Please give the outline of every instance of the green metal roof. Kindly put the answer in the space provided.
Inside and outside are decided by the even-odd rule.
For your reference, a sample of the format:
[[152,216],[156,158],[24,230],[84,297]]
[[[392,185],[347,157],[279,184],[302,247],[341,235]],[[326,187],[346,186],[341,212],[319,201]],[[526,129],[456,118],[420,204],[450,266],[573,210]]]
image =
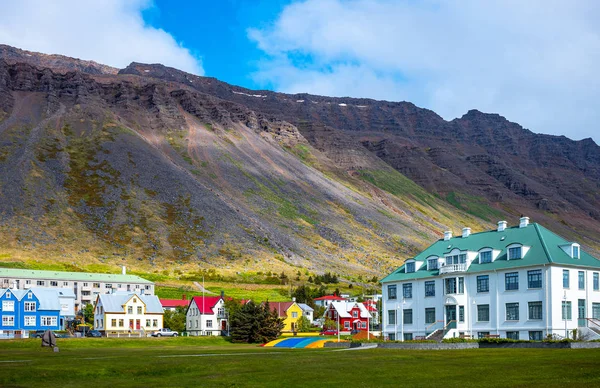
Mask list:
[[[457,247],[460,251],[478,251],[484,248],[490,248],[501,251],[499,255],[492,263],[479,264],[475,259],[465,273],[484,272],[502,269],[515,268],[555,263],[561,265],[600,268],[600,260],[581,250],[579,259],[574,259],[560,247],[572,243],[536,223],[532,223],[522,229],[517,226],[508,228],[501,232],[495,230],[471,234],[465,238],[458,236],[446,241],[442,239],[437,241],[414,258],[414,260],[424,262],[429,256],[437,256],[441,258]],[[439,270],[428,271],[425,264],[417,271],[410,273],[404,273],[404,265],[381,280],[382,283],[432,277],[439,275]],[[507,261],[507,247],[514,243],[518,243],[531,248],[522,259]]]
[[152,284],[152,282],[135,275],[111,274],[96,273],[76,272],[52,271],[6,268],[0,268],[0,277],[35,279],[52,279],[59,280],[103,282],[116,283],[131,283]]

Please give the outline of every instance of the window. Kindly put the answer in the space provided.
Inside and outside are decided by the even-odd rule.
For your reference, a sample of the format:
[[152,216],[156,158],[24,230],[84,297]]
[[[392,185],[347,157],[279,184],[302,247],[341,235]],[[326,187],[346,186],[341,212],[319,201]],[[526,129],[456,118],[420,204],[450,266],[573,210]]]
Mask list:
[[112,289],[112,284],[105,284],[105,288],[110,289]]
[[529,331],[529,340],[532,341],[542,341],[543,339],[543,332],[541,331]]
[[153,319],[153,327],[158,327],[158,319]]
[[12,301],[3,301],[2,304],[2,311],[9,312],[13,312],[14,310],[14,302]]
[[6,297],[7,298],[11,298],[11,293],[10,291],[6,291],[5,295]]
[[111,327],[117,327],[117,320],[115,319],[111,319]]
[[479,256],[480,260],[480,264],[489,263],[493,262],[492,261],[492,251],[482,251],[484,252],[480,252]]
[[24,326],[36,326],[36,317],[34,316],[24,316]]
[[578,258],[580,257],[579,250],[579,246],[575,245],[574,244],[572,248],[573,254],[573,258],[579,259]]
[[403,284],[403,297],[408,299],[412,298],[412,283],[406,283],[408,284]]
[[584,290],[585,288],[585,272],[583,271],[579,271],[578,274],[578,285],[580,290]]
[[567,269],[563,270],[563,288],[569,288],[570,279],[569,278],[569,270],[565,270]]
[[389,333],[388,336],[389,340],[391,341],[395,341],[395,333]]
[[459,294],[463,294],[464,292],[464,277],[459,277],[458,280],[458,292]]
[[413,316],[412,309],[404,309],[403,312],[403,323],[406,324],[412,324],[413,322]]
[[435,308],[425,308],[425,322],[426,324],[430,324],[435,322]]
[[33,296],[31,292],[30,291],[27,295],[27,299],[32,299]]
[[36,311],[36,302],[25,302],[24,305],[24,311],[28,312],[32,312]]
[[438,269],[438,259],[436,258],[432,259],[429,259],[428,262],[428,268],[429,270],[433,270]]
[[396,299],[397,297],[397,292],[396,285],[388,285],[388,299]]
[[519,303],[506,303],[506,320],[509,321],[518,321],[519,319]]
[[63,282],[63,286],[66,287],[68,286],[68,282]]
[[478,338],[480,339],[488,337],[490,334],[490,332],[478,332]]
[[100,283],[93,283],[93,288],[100,288]]
[[410,263],[406,263],[405,270],[406,273],[410,273],[415,272],[415,263],[413,262],[408,262]]
[[396,317],[395,310],[388,310],[388,324],[393,325],[397,324],[396,323]]
[[86,282],[84,282],[83,285],[83,287],[88,287],[88,283]]
[[600,303],[592,303],[592,318],[595,319],[600,319]]
[[508,251],[508,260],[521,259],[522,257],[522,247],[510,247]]
[[506,334],[506,338],[509,339],[515,340],[519,340],[519,332],[517,331],[507,331]]
[[344,327],[345,329],[349,329],[350,327],[350,322],[346,321],[344,323]]
[[562,319],[565,320],[571,320],[572,318],[572,308],[571,301],[562,301]]
[[139,315],[143,314],[142,310],[143,310],[142,306],[137,306],[137,314]]
[[[124,321],[123,319],[119,319],[119,327],[124,327]],[[148,324],[147,326],[149,326]]]
[[146,323],[145,325],[146,327],[150,327],[151,325],[151,319],[146,319]]
[[425,284],[425,297],[431,297],[435,296],[435,281],[426,281]]
[[225,309],[221,307],[222,308],[218,308],[217,313],[218,316],[224,316],[225,314]]
[[150,286],[148,285],[146,285],[145,288],[145,290],[150,290]]
[[365,322],[361,322],[361,328],[366,329],[367,327],[367,323]]
[[213,324],[213,321],[211,320],[207,320],[206,323],[206,327],[208,328],[212,328],[213,326],[212,322]]
[[297,318],[298,316],[297,312],[292,312],[292,318]]
[[478,293],[485,292],[489,292],[489,275],[480,275],[479,277],[478,275],[476,279],[477,283],[477,291]]
[[43,286],[45,285],[45,281],[39,280],[38,280],[36,284],[38,285],[36,286]]
[[459,322],[464,322],[465,318],[464,317],[464,306],[459,306]]
[[404,341],[412,341],[413,339],[413,334],[411,333],[404,333],[404,337],[403,335]]
[[7,326],[14,326],[14,316],[10,315],[12,316],[3,315],[2,318],[2,325],[6,327]]
[[600,275],[598,272],[594,272],[593,275],[593,290],[595,291],[599,291],[600,289]]
[[127,313],[129,314],[133,314],[133,306],[128,306],[127,309]]
[[466,254],[460,254],[458,255],[446,256],[446,265],[449,265],[462,263],[466,263]]
[[50,281],[50,286],[55,287],[59,286],[58,285],[58,282],[56,281]]
[[541,320],[542,318],[542,302],[540,301],[537,301],[533,302],[528,302],[529,319],[532,320]]
[[505,290],[518,290],[518,272],[513,272],[509,273],[505,273]]
[[444,280],[445,284],[445,288],[446,294],[455,294],[456,292],[456,278],[448,278]]
[[43,316],[41,318],[41,326],[56,326],[57,324],[57,317],[53,317]]
[[358,318],[358,311],[353,311],[353,318]]
[[527,272],[528,280],[528,288],[532,289],[533,288],[541,288],[542,286],[542,271],[540,270],[532,270]]

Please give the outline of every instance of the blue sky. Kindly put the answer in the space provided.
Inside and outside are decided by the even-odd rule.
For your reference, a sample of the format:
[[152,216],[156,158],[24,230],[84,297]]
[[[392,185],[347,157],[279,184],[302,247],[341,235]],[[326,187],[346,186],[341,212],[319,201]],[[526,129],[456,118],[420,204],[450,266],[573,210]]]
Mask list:
[[[91,60],[121,68],[132,62],[160,63],[200,75],[206,75],[244,87],[294,93],[303,92],[341,97],[348,96],[411,102],[434,111],[448,120],[460,117],[471,109],[500,114],[535,132],[567,136],[577,140],[590,137],[600,143],[600,78],[597,72],[600,55],[600,0],[459,0],[172,0],[20,0],[3,2],[0,14],[0,42],[33,51],[61,54]],[[29,22],[23,29],[23,19]]]

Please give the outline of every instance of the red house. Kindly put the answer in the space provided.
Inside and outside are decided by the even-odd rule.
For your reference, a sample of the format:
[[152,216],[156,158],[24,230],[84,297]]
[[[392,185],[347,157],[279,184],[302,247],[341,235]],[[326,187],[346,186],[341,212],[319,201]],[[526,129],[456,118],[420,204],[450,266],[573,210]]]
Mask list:
[[325,317],[337,322],[339,317],[339,323],[340,331],[361,330],[367,330],[369,324],[369,320],[373,318],[363,303],[339,301],[334,301],[329,304],[324,314]]

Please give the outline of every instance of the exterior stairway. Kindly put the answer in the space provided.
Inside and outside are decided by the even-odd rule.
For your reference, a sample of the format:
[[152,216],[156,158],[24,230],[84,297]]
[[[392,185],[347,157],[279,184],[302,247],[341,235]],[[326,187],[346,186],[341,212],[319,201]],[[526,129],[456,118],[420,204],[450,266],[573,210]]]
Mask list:
[[441,342],[445,334],[445,330],[443,329],[438,329],[426,336],[427,341],[428,340],[434,340],[438,342]]

